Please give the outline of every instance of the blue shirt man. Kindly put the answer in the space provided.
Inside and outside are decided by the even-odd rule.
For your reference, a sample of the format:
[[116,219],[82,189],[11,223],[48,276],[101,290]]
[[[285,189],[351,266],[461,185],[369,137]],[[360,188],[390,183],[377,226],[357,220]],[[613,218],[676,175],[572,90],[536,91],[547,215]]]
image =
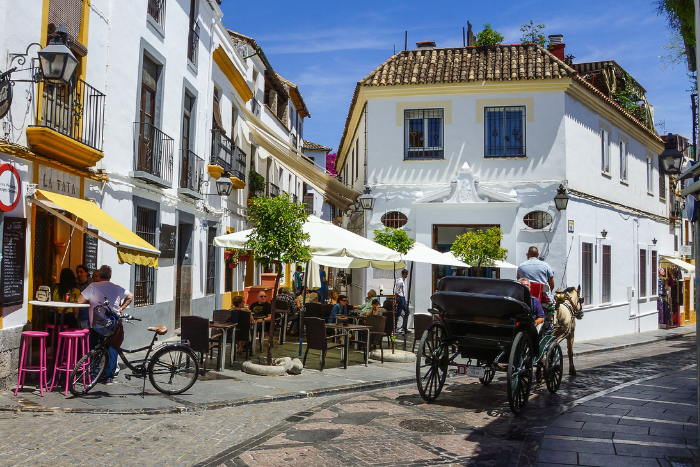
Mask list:
[[319,301],[320,303],[324,304],[326,300],[328,287],[326,273],[325,269],[323,265],[320,265],[319,275],[321,283],[321,287],[318,289]]
[[346,316],[348,315],[347,302],[347,297],[344,295],[340,295],[338,299],[338,303],[333,307],[331,312],[330,319],[327,321],[330,323],[334,323],[337,317],[345,315]]
[[537,282],[549,285],[550,291],[548,294],[550,300],[552,299],[551,292],[555,287],[552,270],[548,263],[539,259],[539,253],[537,247],[531,246],[528,251],[527,256],[528,260],[520,264],[517,270],[516,277],[518,279],[524,278],[533,282]]

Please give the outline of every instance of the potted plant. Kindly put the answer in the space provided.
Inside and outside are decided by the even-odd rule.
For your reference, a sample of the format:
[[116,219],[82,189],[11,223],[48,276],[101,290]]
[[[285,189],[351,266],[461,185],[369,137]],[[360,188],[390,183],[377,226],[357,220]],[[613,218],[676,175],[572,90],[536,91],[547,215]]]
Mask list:
[[492,267],[496,261],[504,261],[507,256],[508,250],[500,246],[503,235],[499,227],[494,227],[487,230],[477,230],[465,233],[457,237],[451,248],[451,250],[456,258],[470,265],[474,274],[478,277],[485,277],[485,267]]
[[[249,194],[248,198],[250,199],[261,196],[265,189],[265,178],[254,170],[252,168],[249,173],[249,182],[248,186],[249,190]],[[248,202],[249,206],[253,203]]]

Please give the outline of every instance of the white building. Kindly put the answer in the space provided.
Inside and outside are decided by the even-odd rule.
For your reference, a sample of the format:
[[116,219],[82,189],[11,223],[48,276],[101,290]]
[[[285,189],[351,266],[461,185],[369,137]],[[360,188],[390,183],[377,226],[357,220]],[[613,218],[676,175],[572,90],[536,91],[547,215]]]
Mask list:
[[[563,43],[556,52],[560,58],[534,44],[490,47],[434,49],[434,44],[416,50],[402,51],[387,60],[357,84],[339,148],[336,166],[342,180],[359,191],[367,183],[376,199],[373,213],[347,215],[345,225],[372,238],[372,230],[386,225],[405,228],[415,240],[442,251],[449,250],[456,236],[468,230],[500,226],[509,262],[517,265],[525,260],[528,247],[535,244],[554,271],[556,286],[583,286],[585,318],[577,324],[577,339],[582,340],[649,330],[657,327],[656,276],[660,255],[675,255],[674,235],[678,228],[669,222],[668,177],[658,172],[658,156],[664,145],[651,126],[643,125],[592,84],[603,66],[621,70],[614,62],[593,64],[580,74],[564,62]],[[411,299],[413,312],[426,312],[438,278],[451,273],[448,268],[416,264],[413,272]],[[375,289],[390,282],[381,270],[353,273],[354,283]],[[554,198],[562,184],[570,199],[565,211],[555,209]],[[489,276],[515,279],[515,269],[488,269]],[[361,287],[351,300],[360,300]]]
[[[304,203],[306,207],[306,212],[327,221],[332,221],[331,214],[331,205],[324,199],[322,194],[308,186],[304,198]],[[302,150],[305,157],[320,170],[326,173],[326,159],[329,153],[332,149],[322,145],[305,140],[303,140]]]

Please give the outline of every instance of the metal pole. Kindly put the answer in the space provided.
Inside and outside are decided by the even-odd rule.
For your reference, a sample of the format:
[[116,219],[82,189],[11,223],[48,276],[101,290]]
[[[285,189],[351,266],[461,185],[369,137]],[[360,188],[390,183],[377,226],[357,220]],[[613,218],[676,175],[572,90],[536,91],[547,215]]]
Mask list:
[[[696,357],[700,360],[700,341],[697,336],[700,335],[700,319],[697,318],[697,314],[700,309],[700,295],[697,290],[698,284],[698,279],[700,276],[700,266],[698,246],[700,246],[700,220],[696,219],[693,223],[693,241],[695,265],[695,282],[693,287],[695,308],[696,326]],[[700,391],[698,390],[697,399],[698,406],[697,413],[700,418]],[[697,367],[697,380],[700,384],[700,364]],[[698,445],[700,448],[700,431],[698,434]]]
[[407,50],[407,31],[405,31],[405,45],[404,50]]
[[463,47],[466,47],[466,38],[465,29],[464,27],[462,28],[463,32]]

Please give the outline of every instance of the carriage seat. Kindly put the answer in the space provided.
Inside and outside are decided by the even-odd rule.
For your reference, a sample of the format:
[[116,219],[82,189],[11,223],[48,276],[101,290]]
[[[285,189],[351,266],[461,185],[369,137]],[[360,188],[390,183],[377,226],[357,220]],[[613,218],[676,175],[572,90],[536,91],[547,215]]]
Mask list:
[[492,321],[510,320],[520,318],[532,317],[528,295],[528,303],[509,296],[499,295],[501,296],[457,291],[439,291],[432,295],[431,299],[435,307],[442,311],[446,321],[458,320],[475,321]]
[[531,302],[529,289],[519,282],[511,280],[454,276],[449,276],[441,279],[438,285],[438,292],[444,292],[442,291],[471,293],[499,297],[508,297],[524,303],[529,306]]

